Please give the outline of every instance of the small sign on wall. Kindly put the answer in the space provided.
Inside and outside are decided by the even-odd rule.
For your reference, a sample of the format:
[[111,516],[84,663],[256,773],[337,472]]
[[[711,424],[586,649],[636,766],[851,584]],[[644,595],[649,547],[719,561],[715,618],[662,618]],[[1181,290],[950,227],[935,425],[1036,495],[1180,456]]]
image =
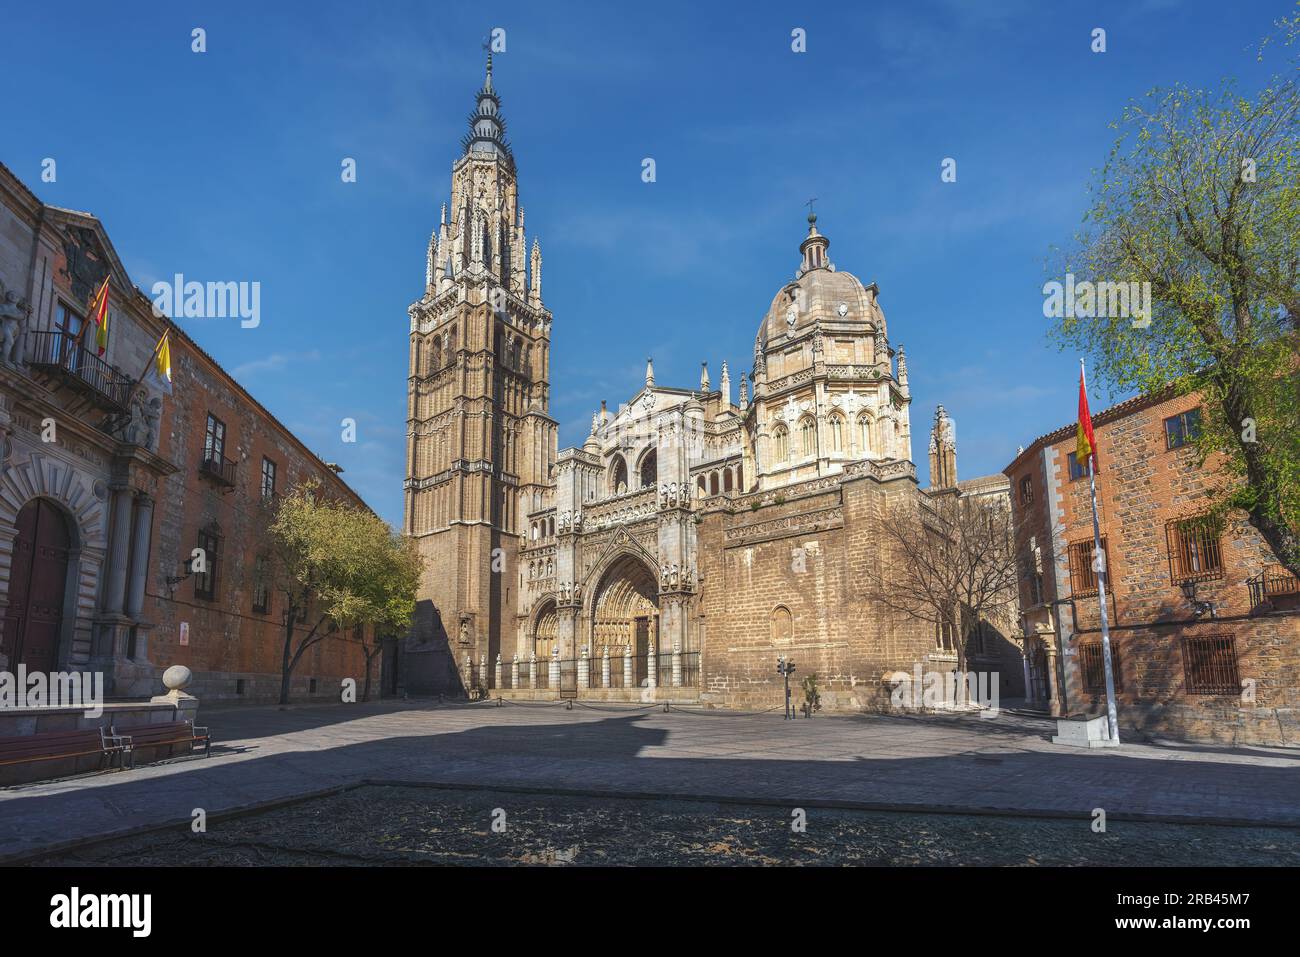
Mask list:
[[189,643],[189,626],[188,622],[180,622],[180,637],[179,642],[181,646],[187,646]]

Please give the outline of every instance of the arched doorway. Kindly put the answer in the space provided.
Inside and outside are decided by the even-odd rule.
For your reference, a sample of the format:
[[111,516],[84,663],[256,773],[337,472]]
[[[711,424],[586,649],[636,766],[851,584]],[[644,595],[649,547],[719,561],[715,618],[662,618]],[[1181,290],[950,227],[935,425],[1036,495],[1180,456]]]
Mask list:
[[558,614],[555,600],[549,600],[544,603],[534,621],[533,644],[533,651],[539,660],[551,658],[558,639]]
[[20,662],[30,671],[52,672],[56,669],[63,618],[72,535],[63,512],[47,499],[37,498],[27,503],[17,515],[9,588],[9,604],[6,610],[1,652],[8,660],[7,668],[13,671]]
[[602,658],[607,647],[612,658],[622,654],[627,647],[635,657],[636,681],[638,685],[645,679],[647,672],[646,662],[650,644],[658,641],[658,581],[653,571],[640,559],[632,555],[623,555],[609,566],[599,580],[592,609],[591,658]]

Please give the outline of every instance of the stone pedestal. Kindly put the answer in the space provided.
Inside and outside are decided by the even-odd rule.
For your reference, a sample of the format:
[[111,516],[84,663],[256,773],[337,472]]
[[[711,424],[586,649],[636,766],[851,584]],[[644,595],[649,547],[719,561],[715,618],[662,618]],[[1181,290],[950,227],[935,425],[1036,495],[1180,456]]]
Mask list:
[[602,658],[602,688],[608,689],[611,685],[611,664],[609,654],[608,646],[605,646]]
[[623,681],[625,689],[631,689],[633,686],[633,662],[630,646],[625,646],[623,660]]
[[648,649],[647,672],[647,684],[650,689],[657,688],[657,648],[654,642],[650,642]]
[[1109,735],[1109,716],[1102,715],[1094,718],[1072,719],[1064,718],[1057,720],[1058,734],[1052,737],[1052,743],[1090,748],[1113,747],[1119,746],[1119,741],[1111,739]]
[[585,646],[578,662],[577,679],[577,685],[579,690],[587,690],[590,685],[590,664],[587,650]]

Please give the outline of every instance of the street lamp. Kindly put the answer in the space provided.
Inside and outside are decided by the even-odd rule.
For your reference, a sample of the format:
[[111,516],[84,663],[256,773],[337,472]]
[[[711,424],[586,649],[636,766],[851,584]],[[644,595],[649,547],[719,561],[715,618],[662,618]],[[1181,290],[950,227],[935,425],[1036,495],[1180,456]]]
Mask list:
[[1207,613],[1211,618],[1215,618],[1215,606],[1213,602],[1199,600],[1196,595],[1196,581],[1184,581],[1179,585],[1184,597],[1192,606],[1194,616],[1198,618]]

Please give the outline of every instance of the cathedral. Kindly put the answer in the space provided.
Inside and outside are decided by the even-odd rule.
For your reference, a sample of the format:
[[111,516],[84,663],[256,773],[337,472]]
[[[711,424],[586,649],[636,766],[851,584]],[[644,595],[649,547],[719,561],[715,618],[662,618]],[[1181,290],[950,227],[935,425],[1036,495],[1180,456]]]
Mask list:
[[[542,247],[526,235],[517,174],[489,59],[461,154],[452,167],[450,199],[428,244],[424,294],[411,305],[405,532],[417,541],[427,564],[415,620],[403,651],[404,686],[411,692],[549,697],[581,694],[628,700],[668,697],[730,707],[770,707],[782,699],[778,657],[795,662],[795,680],[815,674],[824,707],[862,710],[887,700],[887,677],[902,669],[950,667],[955,658],[924,622],[899,620],[869,600],[870,588],[888,579],[891,564],[875,530],[892,506],[920,495],[913,466],[908,371],[903,348],[892,346],[878,286],[837,267],[811,213],[792,277],[780,284],[757,325],[751,369],[734,378],[724,361],[714,382],[706,362],[694,387],[660,384],[648,359],[643,383],[613,410],[603,402],[581,447],[558,449],[556,420],[549,414],[552,315],[542,299]],[[951,425],[937,422],[931,446],[951,447]]]

